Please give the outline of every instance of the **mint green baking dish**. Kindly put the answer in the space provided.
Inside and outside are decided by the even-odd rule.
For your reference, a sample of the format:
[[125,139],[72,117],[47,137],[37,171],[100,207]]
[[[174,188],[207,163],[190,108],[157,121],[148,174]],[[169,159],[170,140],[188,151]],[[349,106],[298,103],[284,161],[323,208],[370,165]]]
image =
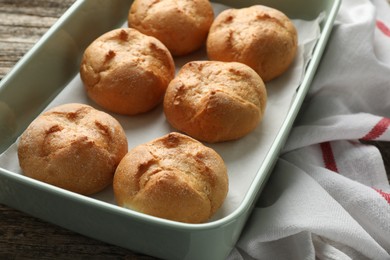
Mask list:
[[[315,46],[312,57],[306,67],[304,76],[297,90],[288,112],[265,157],[239,206],[231,213],[221,218],[202,224],[185,224],[157,218],[122,208],[110,203],[91,197],[82,196],[26,177],[0,165],[0,202],[16,209],[82,234],[138,252],[166,259],[224,259],[234,246],[256,201],[264,186],[290,130],[313,78],[332,28],[341,0],[250,0],[246,1],[220,0],[214,2],[236,7],[242,7],[257,4],[267,5],[279,9],[293,19],[311,20],[324,13],[325,17],[320,25],[321,31],[320,36]],[[0,83],[0,154],[8,149],[34,118],[42,112],[46,107],[78,73],[81,56],[86,46],[98,36],[109,30],[122,26],[126,20],[127,14],[132,1],[128,0],[78,0],[21,60]]]

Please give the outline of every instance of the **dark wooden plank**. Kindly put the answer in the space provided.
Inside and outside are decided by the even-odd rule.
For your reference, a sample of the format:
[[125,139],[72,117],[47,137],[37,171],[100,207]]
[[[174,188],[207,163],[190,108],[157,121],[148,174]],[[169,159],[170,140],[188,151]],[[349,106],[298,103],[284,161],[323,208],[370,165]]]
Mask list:
[[98,258],[111,259],[154,259],[147,256],[137,255],[125,249],[97,241],[48,223],[7,207],[0,205],[0,259],[66,259],[94,259]]
[[61,1],[49,0],[0,0],[0,71],[0,80],[15,64],[38,40],[55,22],[75,0],[65,0]]

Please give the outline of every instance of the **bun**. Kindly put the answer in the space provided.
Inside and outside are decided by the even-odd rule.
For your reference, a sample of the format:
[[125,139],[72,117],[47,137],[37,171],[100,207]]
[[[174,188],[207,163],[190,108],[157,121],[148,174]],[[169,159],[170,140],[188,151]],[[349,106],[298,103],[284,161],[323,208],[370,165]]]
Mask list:
[[18,145],[18,155],[21,168],[26,176],[78,193],[88,195],[100,191],[111,184],[116,167],[127,151],[128,147],[126,136],[118,121],[109,115],[86,105],[78,104],[66,104],[48,110],[35,119],[28,127],[21,136]]
[[265,85],[259,75],[249,67],[241,63],[233,62],[205,61],[195,61],[185,64],[168,86],[164,100],[164,112],[169,123],[175,128],[199,140],[212,143],[237,139],[244,136],[256,128],[256,127],[262,119],[266,106],[267,96]]
[[121,161],[116,171],[113,184],[114,192],[118,205],[158,217],[181,222],[194,223],[201,223],[207,221],[221,206],[228,192],[228,179],[226,167],[222,159],[214,150],[187,136],[177,133],[171,133],[145,144],[140,145],[131,150]]
[[294,59],[297,49],[297,31],[290,19],[283,13],[275,9],[260,5],[257,5],[246,8],[238,9],[229,9],[224,11],[218,15],[211,26],[207,41],[207,51],[209,59],[223,61],[232,61],[241,62],[249,66],[257,72],[265,82],[272,80],[286,71]]
[[135,28],[145,34],[153,36],[160,40],[170,51],[174,56],[187,54],[199,48],[205,43],[209,29],[213,21],[214,17],[212,6],[208,0],[194,0],[190,1],[186,0],[166,0],[162,1],[146,0],[135,0],[130,9],[128,17],[128,23],[129,27]]
[[154,38],[143,34],[134,29],[126,28],[122,29],[116,29],[106,33],[95,40],[85,51],[81,65],[80,71],[80,75],[86,89],[88,96],[98,104],[109,111],[126,115],[133,115],[149,111],[160,103],[162,99],[168,84],[175,74],[175,68],[173,58],[167,49],[161,42]]

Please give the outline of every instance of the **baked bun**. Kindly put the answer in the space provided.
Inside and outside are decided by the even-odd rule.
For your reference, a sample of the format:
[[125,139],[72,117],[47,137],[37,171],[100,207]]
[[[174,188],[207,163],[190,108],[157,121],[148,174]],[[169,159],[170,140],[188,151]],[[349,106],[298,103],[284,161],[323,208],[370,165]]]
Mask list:
[[160,40],[170,51],[174,56],[187,54],[199,48],[205,43],[209,29],[213,21],[214,17],[212,6],[208,0],[163,0],[159,1],[151,0],[135,0],[130,8],[128,18],[128,25],[139,30],[143,33],[153,36]]
[[228,191],[228,181],[227,170],[223,160],[214,150],[187,136],[174,132],[134,148],[121,160],[116,171],[113,184],[114,192],[118,205],[161,218],[188,223],[202,223],[211,218],[224,202]]
[[241,62],[253,68],[262,78],[266,82],[275,78],[285,72],[293,61],[297,50],[297,31],[290,19],[283,13],[275,9],[260,5],[257,5],[246,8],[238,9],[229,9],[224,11],[218,15],[211,26],[207,41],[207,53],[210,60],[231,61]]
[[147,36],[134,29],[128,28],[116,29],[106,33],[95,40],[85,51],[82,61],[80,71],[80,75],[89,97],[102,107],[112,112],[127,115],[133,115],[149,111],[160,103],[170,80],[174,77],[175,69],[173,58],[165,46],[159,41],[153,37]]
[[128,146],[124,131],[118,121],[111,116],[86,105],[80,104],[66,104],[48,110],[35,119],[28,127],[21,136],[18,145],[18,155],[21,168],[26,176],[78,193],[88,195],[100,191],[112,183],[116,167],[127,152]]
[[164,112],[169,123],[175,128],[199,140],[211,143],[232,140],[242,137],[255,129],[262,119],[265,109],[267,98],[266,88],[262,80],[258,74],[248,66],[241,63],[233,62],[205,61],[193,61],[184,65],[168,86],[164,100]]

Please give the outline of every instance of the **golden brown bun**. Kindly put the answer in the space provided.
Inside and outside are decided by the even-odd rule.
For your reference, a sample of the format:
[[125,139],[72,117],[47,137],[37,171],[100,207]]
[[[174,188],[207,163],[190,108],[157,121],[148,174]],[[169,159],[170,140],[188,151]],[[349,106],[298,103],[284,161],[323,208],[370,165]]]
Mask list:
[[286,15],[279,11],[265,6],[257,5],[246,8],[238,9],[228,9],[218,15],[211,26],[207,41],[207,51],[209,59],[213,60],[242,62],[255,70],[262,78],[266,82],[271,80],[285,72],[294,59],[297,48],[297,31],[290,19]]
[[143,33],[153,36],[160,40],[170,51],[174,56],[187,54],[199,48],[205,43],[209,29],[213,21],[214,17],[212,6],[208,0],[163,0],[159,1],[151,0],[135,0],[132,5],[129,12],[128,21],[129,26],[137,29]]
[[228,190],[228,179],[226,167],[222,159],[214,150],[187,136],[177,133],[171,133],[160,138],[133,148],[121,161],[116,171],[113,184],[114,192],[118,205],[151,215],[175,221],[191,223],[201,223],[206,221],[220,208],[226,197]]
[[124,131],[117,120],[105,113],[83,104],[66,104],[48,110],[34,120],[21,136],[18,146],[18,155],[21,168],[26,176],[75,192],[88,195],[99,191],[111,184],[116,167],[127,152],[128,146]]
[[143,34],[134,29],[125,28],[123,29],[115,29],[103,35],[94,41],[85,51],[81,65],[80,72],[81,77],[90,98],[107,110],[120,114],[133,115],[149,111],[160,103],[170,80],[174,77],[175,69],[173,58],[167,49],[161,42],[154,38]]
[[164,100],[164,111],[167,119],[170,124],[177,129],[199,140],[212,143],[237,139],[253,131],[262,119],[265,109],[267,98],[266,88],[260,76],[253,70],[249,67],[241,63],[233,62],[205,61],[195,61],[185,64],[168,86]]

